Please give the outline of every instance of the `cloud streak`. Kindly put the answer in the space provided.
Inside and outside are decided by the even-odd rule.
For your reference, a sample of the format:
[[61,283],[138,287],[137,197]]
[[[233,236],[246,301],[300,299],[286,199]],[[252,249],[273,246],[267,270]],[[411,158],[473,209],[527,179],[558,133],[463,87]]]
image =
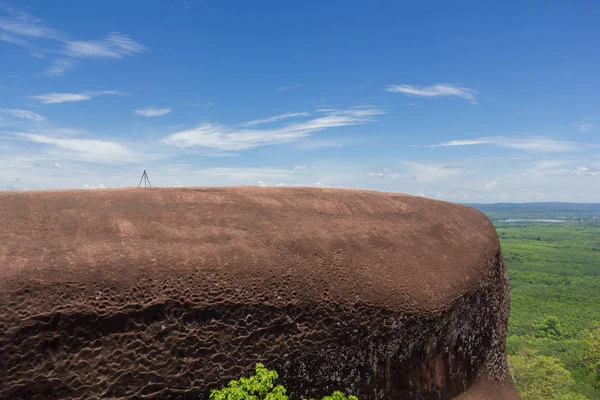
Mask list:
[[112,32],[104,40],[88,41],[65,41],[64,54],[74,58],[113,58],[117,59],[126,56],[147,51],[146,47],[127,36],[117,32]]
[[310,116],[310,114],[306,112],[299,112],[295,113],[289,112],[283,114],[266,118],[249,121],[240,125],[243,126],[251,126],[270,123],[286,119],[297,117],[303,117]]
[[9,16],[0,18],[0,30],[1,30],[13,35],[32,38],[38,38],[59,40],[64,37],[62,34],[48,26],[40,19],[36,18],[32,15],[22,11],[9,7],[4,7],[4,11]]
[[99,40],[76,40],[61,32],[49,26],[43,21],[23,11],[0,5],[0,40],[28,49],[32,55],[43,58],[47,55],[63,54],[63,57],[51,61],[51,65],[44,71],[44,75],[51,77],[63,76],[66,71],[74,68],[77,64],[74,60],[83,59],[118,59],[128,56],[148,51],[147,47],[136,41],[129,36],[118,32],[112,32],[103,39]]
[[587,133],[592,131],[596,128],[597,124],[596,121],[600,120],[600,115],[593,115],[583,118],[579,121],[572,124],[581,132],[583,132]]
[[401,93],[414,96],[431,98],[436,97],[455,97],[462,98],[471,102],[476,102],[476,92],[472,89],[451,84],[441,83],[443,84],[437,84],[430,86],[416,86],[404,84],[398,85],[390,85],[386,87],[386,91],[394,93]]
[[429,164],[427,163],[409,162],[407,161],[403,163],[408,169],[408,173],[406,174],[406,178],[418,181],[429,182],[452,179],[465,174],[463,166]]
[[429,147],[454,147],[459,146],[488,145],[537,152],[566,152],[578,150],[579,148],[575,143],[540,137],[532,138],[518,138],[500,136],[496,137],[485,137],[473,139],[461,140],[455,140],[428,146]]
[[52,62],[51,66],[44,71],[45,75],[51,77],[55,77],[64,75],[66,71],[73,69],[76,65],[76,61],[69,59],[59,59]]
[[138,109],[134,110],[134,114],[141,116],[150,117],[154,117],[166,115],[172,111],[172,109],[168,108],[164,108],[160,109],[156,108],[146,107],[147,108]]
[[581,177],[591,177],[600,176],[600,171],[594,171],[587,167],[583,166],[577,166],[574,170],[570,171],[574,174]]
[[10,115],[10,116],[29,120],[36,123],[42,123],[46,121],[45,117],[41,115],[27,110],[15,109],[0,109],[0,113]]
[[137,161],[137,156],[127,148],[119,143],[101,140],[91,139],[69,138],[56,138],[38,134],[26,133],[15,133],[15,135],[30,142],[54,146],[68,151],[79,157],[80,161],[106,163],[117,163]]
[[362,107],[346,110],[327,110],[323,116],[270,129],[242,129],[209,123],[200,124],[195,128],[174,133],[162,139],[162,143],[182,148],[191,147],[209,148],[227,151],[239,151],[261,146],[292,142],[307,137],[316,132],[332,128],[364,124],[374,120],[375,116],[383,114],[383,111],[372,107]]
[[77,102],[90,100],[95,97],[99,96],[110,95],[125,95],[128,93],[112,90],[104,90],[100,91],[87,91],[79,93],[57,93],[59,92],[43,94],[33,96],[29,96],[29,98],[42,102],[44,104],[55,104],[69,102]]

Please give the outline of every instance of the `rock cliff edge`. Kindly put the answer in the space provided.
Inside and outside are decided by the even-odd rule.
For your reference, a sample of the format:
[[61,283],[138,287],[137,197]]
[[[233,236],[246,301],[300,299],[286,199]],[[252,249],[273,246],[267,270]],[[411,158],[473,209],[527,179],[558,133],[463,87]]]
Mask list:
[[505,344],[509,305],[509,285],[498,239],[490,220],[470,207],[400,194],[335,189],[238,187],[232,188],[125,189],[82,191],[0,192],[0,399],[205,399],[210,390],[250,372],[257,361],[278,372],[292,399],[318,397],[339,389],[362,399],[519,399],[507,377]]

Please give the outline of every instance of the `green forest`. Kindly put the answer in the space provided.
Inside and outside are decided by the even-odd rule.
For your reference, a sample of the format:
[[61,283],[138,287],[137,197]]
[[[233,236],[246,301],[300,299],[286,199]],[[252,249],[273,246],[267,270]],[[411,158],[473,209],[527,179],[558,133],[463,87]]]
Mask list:
[[471,205],[487,214],[494,224],[500,239],[511,286],[511,310],[507,346],[510,373],[523,399],[600,399],[600,205],[596,204],[530,203],[519,204]]

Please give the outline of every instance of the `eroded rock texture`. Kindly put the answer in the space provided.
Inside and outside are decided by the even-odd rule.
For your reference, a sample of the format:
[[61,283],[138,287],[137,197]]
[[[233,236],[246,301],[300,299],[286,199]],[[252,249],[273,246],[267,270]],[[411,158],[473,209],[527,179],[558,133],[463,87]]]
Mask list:
[[397,194],[344,190],[293,188],[230,188],[0,192],[0,399],[97,398],[128,399],[207,399],[209,390],[250,372],[257,361],[277,370],[293,399],[328,394],[337,389],[357,394],[362,399],[450,399],[462,394],[463,399],[517,398],[508,381],[504,352],[509,303],[508,283],[497,236],[489,220],[478,211],[463,206]]

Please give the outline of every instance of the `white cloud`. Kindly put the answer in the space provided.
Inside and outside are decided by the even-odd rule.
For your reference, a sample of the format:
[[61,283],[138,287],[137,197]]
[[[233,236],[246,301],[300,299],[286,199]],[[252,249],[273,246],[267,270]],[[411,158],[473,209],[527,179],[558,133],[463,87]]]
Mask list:
[[296,170],[308,170],[311,168],[307,165],[303,164],[301,165],[295,165],[293,169]]
[[46,75],[51,77],[62,76],[66,71],[74,68],[76,64],[75,60],[65,59],[60,59],[58,60],[54,60],[49,68],[46,69],[45,72]]
[[156,109],[158,108],[145,107],[147,108],[137,109],[133,111],[137,115],[148,117],[154,117],[166,115],[172,111],[172,109],[168,108]]
[[35,46],[26,40],[23,39],[6,33],[1,31],[0,32],[0,40],[3,41],[16,45],[33,50],[35,49]]
[[82,129],[62,128],[44,128],[43,130],[35,129],[29,131],[29,133],[36,133],[53,136],[75,136],[87,133],[88,132]]
[[292,142],[306,137],[315,132],[331,128],[363,124],[372,121],[374,116],[384,114],[381,110],[371,107],[362,107],[345,110],[329,110],[323,116],[270,129],[239,129],[226,126],[207,123],[202,124],[192,129],[173,133],[162,140],[163,143],[179,147],[200,147],[231,151],[243,150],[260,146]]
[[105,90],[101,91],[89,91],[78,93],[50,93],[32,96],[29,97],[29,98],[40,101],[45,104],[54,104],[68,102],[76,102],[89,100],[95,97],[105,95],[126,95],[126,93],[112,90]]
[[575,143],[540,137],[532,138],[517,138],[498,136],[500,137],[485,137],[473,139],[461,140],[455,140],[434,145],[428,147],[448,147],[457,146],[480,145],[491,145],[528,151],[549,152],[563,152],[574,151],[579,148]]
[[400,93],[422,97],[458,97],[474,102],[476,101],[476,93],[474,90],[464,87],[457,86],[450,84],[438,84],[430,86],[416,86],[403,84],[401,85],[389,85],[385,90],[389,92]]
[[543,160],[535,162],[535,166],[536,168],[545,169],[555,168],[569,164],[571,162],[564,160]]
[[199,103],[199,102],[192,103],[188,102],[179,101],[176,103],[181,104],[187,106],[199,108],[200,107],[210,107],[215,105],[215,103],[210,101],[208,102]]
[[85,184],[84,186],[83,184],[83,189],[103,189],[106,187],[102,184],[100,184],[96,186]]
[[600,171],[593,171],[588,168],[589,167],[581,166],[577,166],[574,170],[570,171],[575,175],[583,177],[587,176],[591,177],[596,176],[600,176]]
[[[106,38],[99,40],[91,40],[87,41],[71,39],[68,35],[50,27],[41,20],[28,13],[0,4],[0,11],[4,16],[0,15],[0,40],[20,46],[29,50],[30,54],[35,57],[44,58],[48,55],[54,55],[61,52],[66,58],[53,60],[48,68],[44,71],[44,75],[51,77],[61,76],[68,70],[74,68],[76,64],[74,60],[87,58],[96,59],[106,58],[117,59],[147,51],[148,49],[128,36],[117,32],[110,33]],[[62,47],[61,51],[56,49],[56,43]]]
[[43,135],[27,133],[16,133],[17,136],[34,143],[44,144],[54,146],[68,151],[72,153],[81,161],[105,163],[137,161],[137,156],[131,151],[124,146],[118,143],[107,141],[91,139],[69,138],[56,138]]
[[590,132],[596,128],[597,122],[600,118],[600,114],[595,114],[597,115],[586,116],[588,117],[583,118],[577,122],[573,123],[574,127],[575,125],[579,131],[584,132]]
[[499,185],[497,181],[491,181],[485,184],[485,189],[497,189]]
[[347,138],[325,139],[316,139],[311,138],[298,142],[297,148],[301,150],[317,150],[325,148],[337,148],[346,146],[352,144],[353,142],[352,140]]
[[29,120],[36,123],[42,123],[46,121],[45,117],[41,115],[27,110],[15,109],[0,109],[0,113],[11,115],[11,116]]
[[464,175],[464,170],[461,166],[429,164],[405,161],[404,164],[408,169],[407,178],[418,181],[429,182],[452,179]]
[[69,93],[48,93],[45,94],[30,96],[30,98],[41,101],[45,104],[49,104],[69,102],[75,102],[89,100],[91,99],[91,96],[83,94]]
[[58,39],[64,36],[59,32],[49,27],[41,20],[25,12],[9,7],[4,7],[4,11],[10,16],[0,18],[0,30],[19,36],[48,39]]
[[126,35],[121,34],[117,32],[112,32],[104,40],[88,41],[66,41],[65,46],[64,53],[69,56],[75,58],[122,58],[127,55],[144,52],[147,48]]
[[596,124],[592,123],[579,123],[574,125],[578,126],[577,127],[579,131],[584,132],[590,132],[595,128]]
[[270,123],[285,119],[296,117],[305,117],[311,115],[306,112],[299,112],[295,113],[289,112],[283,114],[271,117],[249,121],[240,125],[243,126],[251,126],[261,124]]
[[395,173],[389,168],[381,168],[377,169],[371,169],[366,175],[367,177],[376,178],[392,179],[393,180],[399,179],[401,177],[399,174]]

